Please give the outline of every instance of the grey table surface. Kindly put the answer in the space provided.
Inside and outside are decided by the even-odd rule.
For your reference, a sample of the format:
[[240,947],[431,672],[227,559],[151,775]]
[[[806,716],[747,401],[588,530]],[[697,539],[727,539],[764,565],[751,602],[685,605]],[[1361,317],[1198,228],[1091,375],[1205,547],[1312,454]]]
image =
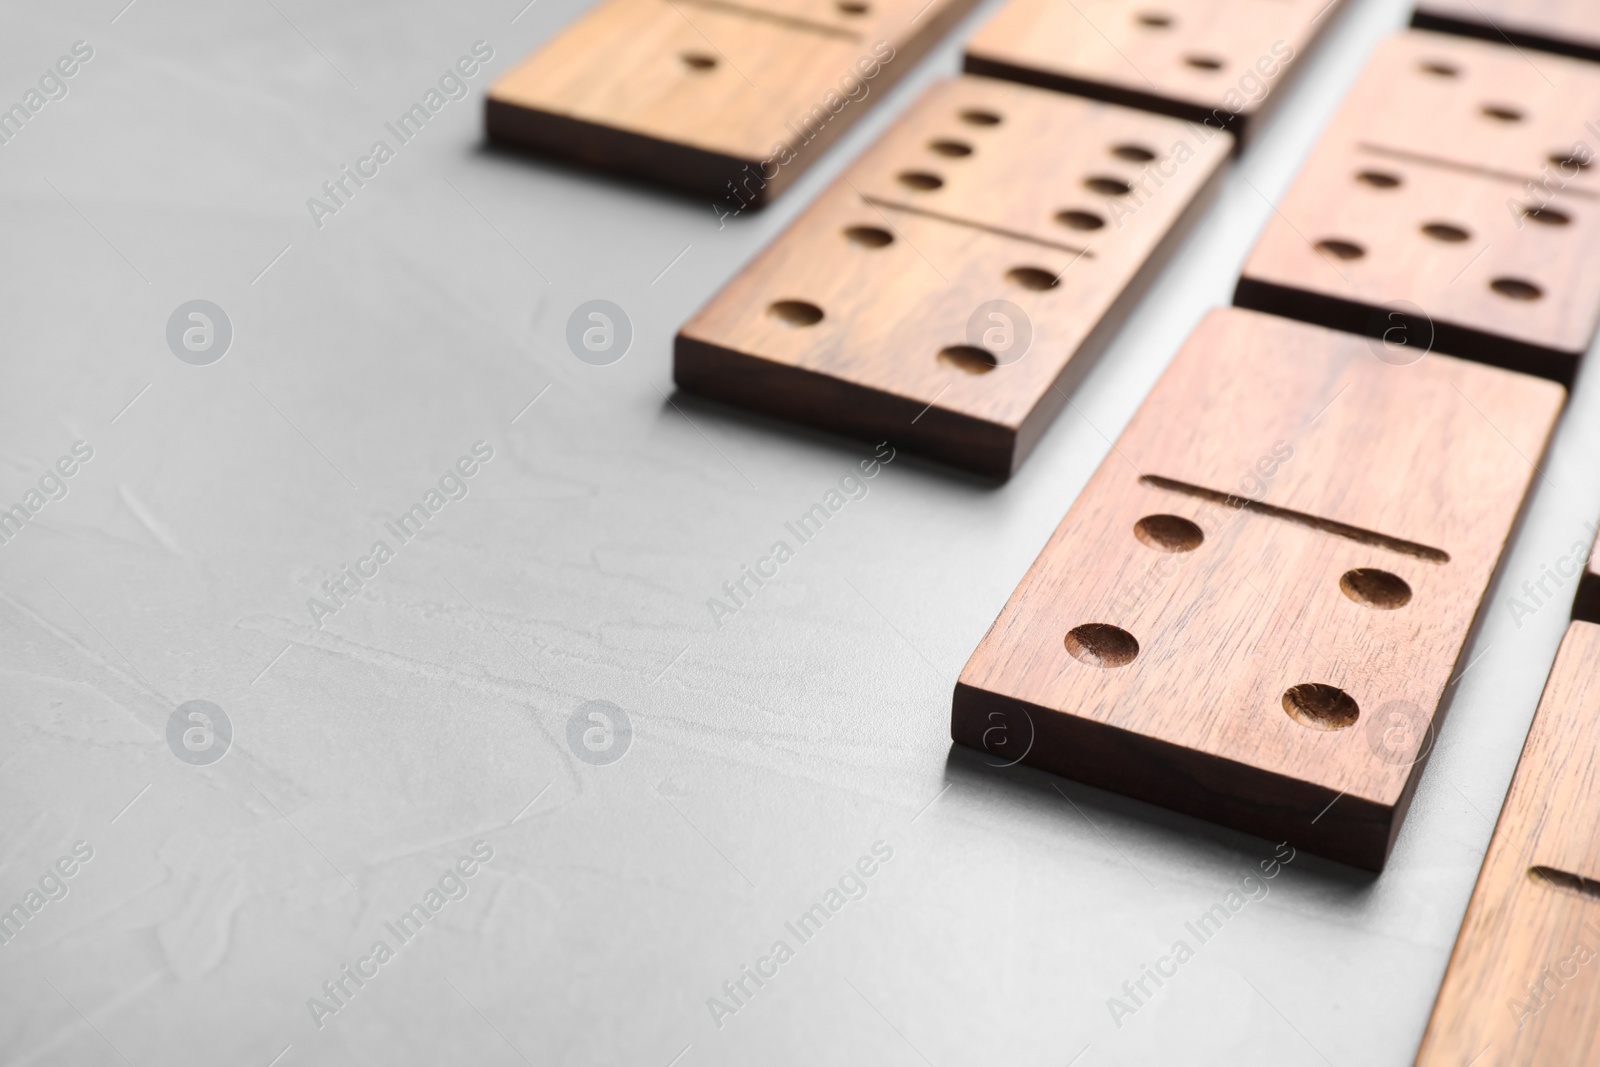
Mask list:
[[[719,222],[711,205],[485,150],[480,133],[483,85],[580,11],[580,0],[314,5],[301,0],[81,0],[7,7],[0,96],[19,99],[81,40],[93,54],[0,153],[6,239],[0,254],[0,502],[9,507],[41,482],[55,497],[1,550],[0,905],[41,904],[0,949],[0,1064],[457,1064],[1407,1064],[1415,1049],[1565,618],[1565,595],[1524,617],[1510,597],[1568,552],[1600,509],[1600,384],[1590,372],[1577,387],[1389,868],[1377,879],[1304,854],[1257,883],[1273,844],[1038,773],[992,770],[948,742],[950,690],[967,654],[1198,317],[1229,299],[1242,258],[1373,45],[1406,19],[1399,0],[1354,1],[1306,63],[1278,115],[1018,477],[999,488],[900,456],[734,616],[715,620],[706,603],[872,449],[675,394],[669,376],[672,332],[930,81],[958,69],[958,41],[996,6],[986,4],[769,211]],[[307,204],[479,40],[493,53],[482,72],[334,214],[314,220]],[[567,317],[591,298],[625,308],[635,336],[621,361],[595,367],[567,349]],[[168,317],[194,298],[215,302],[233,329],[224,359],[197,367],[168,349]],[[380,538],[396,550],[349,603],[315,619],[307,601]],[[1109,1003],[1182,938],[1195,952],[1129,1014]],[[455,498],[404,544],[384,528],[441,483]],[[1255,897],[1202,945],[1184,927],[1241,885]],[[609,738],[568,728],[589,700],[622,708]],[[785,925],[849,894],[825,925],[803,941]],[[418,903],[441,907],[404,941],[390,927]],[[60,481],[46,475],[80,440],[93,456]],[[197,699],[217,707],[210,740],[180,706]],[[444,476],[477,445],[493,457],[460,482]],[[735,1000],[723,988],[758,965],[772,975]]]

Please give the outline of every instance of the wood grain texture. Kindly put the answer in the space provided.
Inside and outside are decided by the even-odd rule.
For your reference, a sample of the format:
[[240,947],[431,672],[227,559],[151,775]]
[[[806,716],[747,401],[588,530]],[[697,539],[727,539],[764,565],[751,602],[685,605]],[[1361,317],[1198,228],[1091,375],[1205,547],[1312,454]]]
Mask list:
[[[1374,870],[1382,869],[1416,782],[1447,688],[1564,399],[1564,390],[1548,381],[1433,354],[1407,367],[1385,364],[1362,338],[1237,309],[1221,309],[1202,322],[1093,476],[962,671],[952,705],[953,740],[988,752],[995,763],[1023,762]],[[1132,661],[1109,667],[1131,649],[1084,626],[1114,627],[1138,643]],[[1347,706],[1325,691],[1301,689],[1292,714],[1285,695],[1300,686],[1331,686],[1354,702]]]
[[975,0],[735,0],[605,0],[490,85],[486,101],[486,131],[491,141],[706,196],[729,208],[760,207],[783,190],[868,109],[971,7]]
[[1594,831],[1600,820],[1600,626],[1574,621],[1560,646],[1467,910],[1435,1007],[1415,1063],[1420,1067],[1562,1067],[1600,1063],[1600,838]]
[[[935,85],[848,171],[681,329],[674,350],[678,387],[832,431],[896,445],[995,479],[1014,473],[1063,403],[1069,390],[1118,326],[1211,188],[1229,154],[1230,137],[1167,118],[985,78],[965,76]],[[787,302],[804,302],[823,316],[812,325],[795,325],[776,314]],[[953,361],[946,349],[968,347],[987,360]]]
[[1465,35],[1600,62],[1600,9],[1590,0],[1419,0],[1411,23],[1418,28]]
[[1446,169],[1500,177],[1524,190],[1526,181],[1562,188],[1577,195],[1600,194],[1600,166],[1562,167],[1556,163],[1586,144],[1591,159],[1600,133],[1600,71],[1594,65],[1553,56],[1529,57],[1510,47],[1429,32],[1413,31],[1394,34],[1379,44],[1321,140],[1367,145],[1396,158],[1416,157]]
[[1540,57],[1537,69],[1515,50],[1414,31],[1391,39],[1379,49],[1272,219],[1245,265],[1236,304],[1523,370],[1569,383],[1600,322],[1600,260],[1591,253],[1600,237],[1600,174],[1583,116],[1600,116],[1600,67],[1556,57]]
[[1056,0],[1011,0],[967,42],[965,70],[1153,111],[1233,131],[1244,143],[1254,131],[1300,55],[1333,20],[1342,0],[1169,0],[1134,6],[1118,3],[1065,4]]

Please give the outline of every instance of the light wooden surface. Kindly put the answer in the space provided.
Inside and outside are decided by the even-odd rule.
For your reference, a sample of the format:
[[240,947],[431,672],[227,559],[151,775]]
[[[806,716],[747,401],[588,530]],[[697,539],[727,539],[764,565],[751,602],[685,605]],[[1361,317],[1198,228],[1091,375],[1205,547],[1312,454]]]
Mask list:
[[975,0],[811,0],[788,5],[765,0],[605,0],[491,84],[486,101],[486,129],[491,140],[711,197],[728,208],[763,205],[795,179],[826,147],[862,116],[971,7]]
[[[1600,321],[1600,257],[1600,173],[1592,153],[1600,141],[1584,127],[1585,116],[1600,116],[1600,66],[1544,55],[1535,64],[1516,49],[1413,31],[1384,43],[1279,207],[1245,266],[1236,300],[1237,304],[1424,346],[1569,382]],[[1556,164],[1586,140],[1590,145],[1585,166]]]
[[[1365,339],[1237,309],[1220,309],[1204,319],[1100,466],[964,668],[954,695],[951,736],[999,761],[1027,763],[1374,870],[1382,868],[1416,781],[1441,702],[1565,396],[1551,382],[1434,354],[1406,367],[1380,362]],[[1333,730],[1304,725],[1284,705],[1289,689],[1308,685],[1334,686],[1354,702],[1355,723]],[[1132,662],[1105,668],[1072,651],[1077,627],[1114,626],[1138,642]],[[1198,526],[1204,540],[1189,551],[1162,550],[1136,527],[1159,515],[1158,524]],[[1388,580],[1373,570],[1401,579],[1410,601],[1374,596]],[[1243,510],[1220,501],[1228,493],[1264,501]]]
[[1229,129],[1247,139],[1298,58],[1334,18],[1342,0],[1175,0],[1132,6],[1122,3],[1063,3],[1058,0],[1010,0],[968,43],[964,62],[968,71],[1097,98]]
[[[883,440],[992,477],[1005,478],[1016,469],[1127,311],[1226,161],[1232,138],[1172,119],[990,79],[964,76],[933,86],[874,147],[680,330],[675,347],[675,382],[685,389],[871,441]],[[984,330],[1005,325],[979,312],[990,301],[1010,302],[1013,336],[993,335],[994,366],[955,363],[939,354],[952,347],[985,347]],[[823,315],[814,325],[795,325],[772,312],[787,302],[804,302]],[[883,243],[863,245],[849,235],[864,228]],[[1021,353],[1022,330],[1031,331],[1031,344]],[[975,335],[969,324],[977,313],[983,327]]]
[[1562,1067],[1600,1063],[1600,837],[1594,830],[1600,819],[1600,626],[1574,621],[1560,647],[1477,882],[1416,1062],[1421,1067]]
[[1600,61],[1600,9],[1590,0],[1419,0],[1412,24],[1422,28],[1462,34]]

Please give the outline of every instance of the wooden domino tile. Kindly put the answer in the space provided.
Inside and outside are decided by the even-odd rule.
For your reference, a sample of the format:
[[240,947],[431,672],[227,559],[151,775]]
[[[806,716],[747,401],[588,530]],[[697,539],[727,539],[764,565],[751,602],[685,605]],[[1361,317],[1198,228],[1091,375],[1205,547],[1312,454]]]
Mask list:
[[1416,28],[1459,34],[1596,61],[1600,61],[1600,8],[1591,0],[1419,0],[1412,21]]
[[894,444],[999,480],[1015,471],[1066,400],[1066,394],[1114,332],[1221,172],[1232,138],[1168,118],[995,80],[965,76],[934,85],[864,156],[682,328],[675,345],[675,381],[683,389],[847,435]]
[[973,4],[975,0],[605,0],[490,85],[486,103],[486,130],[492,141],[711,197],[726,211],[761,206],[779,193],[876,102]]
[[1245,140],[1257,128],[1269,102],[1278,93],[1295,60],[1333,19],[1342,0],[1152,0],[1142,4],[1063,3],[1058,0],[1010,0],[968,43],[964,62],[966,71],[1090,97],[1229,129]]
[[1234,302],[1243,306],[1465,357],[1569,382],[1600,324],[1600,260],[1591,253],[1600,241],[1600,172],[1582,116],[1600,114],[1600,67],[1559,57],[1541,56],[1537,69],[1513,49],[1414,31],[1392,38],[1379,48],[1351,96],[1270,220],[1243,271]]
[[1415,1064],[1419,1067],[1562,1067],[1600,1063],[1600,837],[1594,830],[1600,822],[1600,625],[1573,621],[1559,649],[1492,838]]
[[1370,869],[1382,869],[1409,802],[1444,698],[1564,400],[1564,389],[1543,379],[1434,354],[1405,367],[1382,362],[1366,339],[1239,309],[1218,309],[1201,323],[1099,467],[964,668],[954,692],[951,735],[997,765],[1022,762]]

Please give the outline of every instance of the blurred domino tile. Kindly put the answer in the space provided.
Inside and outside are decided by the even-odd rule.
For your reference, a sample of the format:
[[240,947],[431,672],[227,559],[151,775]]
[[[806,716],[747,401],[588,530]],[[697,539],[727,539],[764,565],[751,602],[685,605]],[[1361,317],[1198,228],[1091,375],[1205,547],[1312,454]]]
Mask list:
[[1278,96],[1294,62],[1335,18],[1343,0],[1162,0],[1149,4],[1073,4],[1050,0],[1010,0],[966,45],[966,71],[1113,102],[1231,130],[1244,142],[1255,134],[1270,103]]
[[491,84],[486,101],[486,132],[492,141],[702,195],[731,210],[762,206],[788,186],[895,84],[972,7],[976,0],[604,0]]

